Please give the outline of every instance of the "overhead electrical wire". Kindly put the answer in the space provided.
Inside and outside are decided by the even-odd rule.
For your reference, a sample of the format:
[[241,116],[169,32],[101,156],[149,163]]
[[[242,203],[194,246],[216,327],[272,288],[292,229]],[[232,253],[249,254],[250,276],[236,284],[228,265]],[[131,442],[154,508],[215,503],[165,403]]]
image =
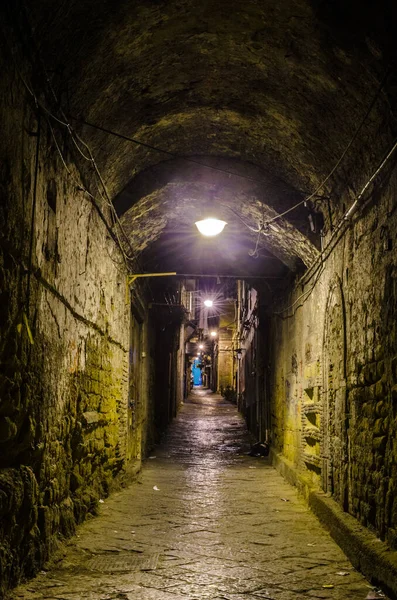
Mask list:
[[[90,148],[67,122],[66,126],[71,136],[74,145],[82,157],[92,165],[102,187],[104,195],[100,194],[107,204],[110,210],[110,213],[113,223],[117,225],[112,230],[117,239],[118,245],[126,261],[133,261],[138,265],[140,270],[143,270],[135,253],[130,240],[126,233],[122,224],[118,216],[100,171]],[[126,242],[132,253],[132,255],[128,255],[125,251],[118,232],[117,227],[120,229]],[[86,149],[88,153],[88,156],[83,152],[77,142],[80,142]]]
[[[88,195],[98,210],[103,221],[112,237],[116,237],[117,244],[122,254],[125,263],[128,269],[127,262],[134,261],[138,265],[140,270],[143,270],[139,263],[138,259],[134,252],[130,241],[119,219],[109,195],[98,167],[90,149],[86,143],[80,138],[67,121],[63,112],[64,121],[55,115],[38,99],[31,86],[29,86],[15,64],[17,72],[29,94],[33,97],[36,106],[44,111],[47,116],[46,121],[49,126],[56,148],[65,169],[74,181],[76,187]],[[95,196],[74,178],[68,166],[62,153],[52,127],[50,123],[49,118],[50,118],[67,129],[70,135],[72,141],[79,154],[87,161],[91,163],[103,188],[105,195],[105,199],[101,193],[102,200],[103,198],[109,207],[113,218],[113,223],[117,223],[122,231],[123,235],[134,256],[130,256],[125,252],[118,233],[117,228],[112,228],[108,223],[105,216],[97,204]],[[85,155],[78,143],[78,141],[86,147],[90,156]],[[51,85],[49,84],[55,99],[57,98]]]
[[[274,311],[273,314],[279,317],[284,320],[291,318],[294,316],[298,308],[303,305],[312,293],[318,282],[323,272],[324,266],[318,273],[316,278],[310,289],[303,293],[292,303],[287,307],[280,311]],[[291,315],[283,316],[283,314],[296,306],[301,300],[302,302],[295,309]]]
[[[397,149],[397,139],[395,139],[391,147],[384,156],[373,173],[362,188],[350,207],[345,213],[333,231],[328,242],[319,255],[308,269],[295,285],[296,288],[302,285],[307,285],[313,276],[318,273],[316,278],[311,288],[299,296],[293,303],[282,310],[273,314],[280,316],[287,311],[294,307],[301,298],[307,296],[303,302],[305,302],[314,289],[323,271],[325,259],[327,260],[331,252],[350,223],[351,219],[359,208],[360,203],[369,187],[373,183],[385,166]],[[292,315],[280,318],[290,318]]]
[[264,180],[225,169],[211,165],[189,157],[152,145],[115,131],[87,121],[84,119],[71,116],[71,119],[76,122],[98,130],[113,136],[146,148],[169,156],[173,158],[204,167],[205,168],[254,182],[262,184],[268,183]]
[[[114,237],[114,234],[99,206],[96,201],[95,196],[80,183],[75,178],[67,165],[55,135],[54,131],[48,118],[46,118],[46,122],[49,127],[54,143],[63,165],[68,174],[74,181],[76,188],[87,194],[96,207],[111,236]],[[37,96],[28,84],[20,71],[12,53],[13,60],[15,69],[25,88],[32,97],[37,108],[43,110],[46,115],[54,120],[58,123],[66,127],[71,134],[70,128],[71,129],[67,122],[61,120],[50,111],[47,108],[43,103],[39,101]]]
[[[116,228],[112,228],[107,222],[106,218],[97,203],[94,195],[83,186],[75,181],[78,188],[86,193],[95,205],[111,236],[116,238],[117,244],[124,258],[127,267],[127,261],[134,261],[139,265],[138,259],[134,252],[131,243],[120,222],[117,214],[95,160],[89,147],[78,135],[71,126],[61,106],[60,108],[62,119],[55,115],[44,103],[40,101],[37,95],[33,90],[33,86],[29,85],[20,70],[17,64],[14,51],[13,52],[7,36],[3,28],[2,33],[11,55],[15,69],[26,89],[33,99],[37,108],[42,110],[47,116],[55,121],[60,125],[66,127],[70,135],[73,144],[83,158],[91,163],[101,184],[104,191],[105,199],[101,193],[101,198],[106,201],[110,209],[113,223],[117,223],[123,234],[126,241],[132,252],[133,256],[128,256],[123,247]],[[45,78],[47,84],[56,104],[60,106],[59,100],[53,88],[44,63],[40,57],[39,59]],[[54,132],[51,127],[51,133],[62,162],[69,175],[73,176],[67,165],[55,136]],[[89,156],[84,153],[78,142],[79,142],[88,150]],[[140,270],[144,269],[139,266]]]
[[219,205],[225,207],[231,211],[249,230],[255,233],[258,233],[258,229],[255,228],[251,226],[241,217],[237,211],[230,206],[223,203],[219,203]]
[[351,219],[359,208],[362,199],[369,186],[371,185],[397,149],[397,139],[396,139],[367,182],[366,182],[350,207],[345,213],[332,233],[330,239],[325,247],[303,276],[302,276],[297,285],[301,285],[305,280],[309,281],[319,266],[329,255],[324,256],[327,251],[332,250],[331,246],[333,242],[337,243],[337,235],[344,233],[344,226],[350,225]]
[[[255,229],[247,224],[234,209],[226,205],[231,211],[239,217],[246,227],[258,234],[257,245],[258,245],[260,233],[265,229],[268,224],[283,216],[309,200],[315,196],[321,188],[329,179],[341,163],[357,136],[373,108],[388,76],[389,70],[384,77],[372,101],[363,118],[350,141],[336,164],[329,174],[312,194],[289,209],[267,221],[262,223],[259,229]],[[74,144],[82,156],[93,165],[105,193],[107,202],[118,223],[127,242],[130,246],[130,241],[120,221],[106,188],[105,184],[89,147],[78,135],[72,128],[69,123],[62,121],[56,117],[47,109],[45,109],[50,116],[67,128],[72,137]],[[188,162],[193,162],[202,166],[207,167],[233,175],[250,179],[252,178],[211,166],[185,157],[181,157],[166,150],[165,152]],[[394,151],[394,146],[358,196],[355,202],[348,212],[350,212],[354,206]],[[74,135],[87,149],[90,156],[86,156],[74,139]],[[158,150],[157,148],[125,136],[120,136],[136,143]],[[318,280],[317,277],[314,286],[307,292],[301,296],[310,295]],[[136,257],[130,257],[123,252],[123,255],[129,260],[137,260]],[[311,265],[308,272],[301,278],[305,280],[308,274],[312,269],[314,265]],[[322,261],[323,251],[315,262]],[[341,223],[335,228],[335,235],[340,227]],[[122,247],[118,234],[116,234],[120,247]],[[342,223],[349,215],[346,214],[342,220]],[[35,97],[36,101],[40,105],[39,101]],[[66,166],[64,159],[63,164]],[[92,124],[84,123],[92,126]],[[57,147],[59,151],[58,143]]]
[[[186,162],[191,163],[232,176],[263,184],[268,183],[264,180],[211,165],[189,157],[183,156],[169,150],[144,142],[102,126],[92,123],[84,119],[71,116],[71,119],[79,123],[132,143]],[[267,225],[283,217],[316,197],[338,168],[358,136],[374,107],[390,74],[391,66],[386,71],[386,72],[369,106],[350,140],[332,169],[326,177],[321,182],[314,191],[296,204],[268,220],[264,224],[262,229],[265,229]]]
[[264,208],[262,205],[262,221],[260,226],[258,230],[257,237],[254,250],[250,250],[248,253],[251,257],[256,259],[259,258],[258,248],[259,246],[260,236],[264,228]]
[[31,220],[29,246],[27,282],[26,299],[26,310],[27,316],[29,319],[31,284],[32,267],[34,240],[34,233],[36,216],[37,194],[37,188],[39,168],[41,133],[41,112],[39,109],[37,117],[36,147],[35,149],[34,176],[33,191]]
[[[211,165],[195,159],[180,155],[171,151],[149,144],[107,128],[94,124],[83,119],[79,119],[75,117],[71,116],[71,119],[79,123],[90,127],[111,135],[157,152],[165,154],[173,158],[182,160],[182,161],[195,164],[205,168],[247,180],[264,185],[269,183],[264,180],[246,175]],[[312,198],[316,196],[319,189],[323,186],[321,184],[317,189],[317,190],[304,199],[282,213],[275,216],[267,221],[264,225],[263,229],[270,223],[286,215],[305,203]],[[257,234],[258,230],[250,226],[240,218],[247,227]]]
[[[138,260],[134,252],[130,241],[120,221],[90,148],[78,135],[71,126],[63,110],[61,109],[64,120],[60,119],[49,110],[37,97],[21,76],[23,83],[34,98],[36,103],[52,118],[67,129],[76,148],[83,158],[91,163],[102,185],[106,199],[114,219],[122,232],[125,240],[133,253],[132,257],[126,255],[127,260]],[[335,172],[341,163],[360,132],[375,104],[388,78],[390,71],[390,66],[384,76],[366,112],[342,154],[333,168],[312,193],[291,207],[264,222],[259,230],[250,226],[238,215],[245,226],[256,233],[264,231],[269,224],[283,217],[317,196],[320,191]],[[138,145],[173,157],[191,163],[213,170],[266,185],[267,181],[208,164],[147,143],[104,127],[89,122],[83,119],[79,119],[72,116],[71,119],[75,121]],[[44,66],[48,83],[55,100],[59,104],[58,99],[48,77]],[[77,143],[76,139],[87,148],[90,156],[86,156]],[[236,214],[231,207],[228,207]]]
[[[90,148],[73,129],[67,121],[66,116],[62,109],[61,110],[65,121],[60,120],[47,109],[46,110],[47,114],[54,119],[60,124],[66,127],[70,135],[74,145],[82,157],[92,165],[103,189],[105,196],[105,200],[109,207],[113,223],[117,223],[123,234],[125,239],[133,254],[133,257],[127,255],[124,250],[116,228],[113,231],[117,238],[118,244],[123,255],[126,261],[136,261],[138,265],[139,262],[134,252],[130,241],[119,219],[112,202],[106,186]],[[78,141],[88,150],[88,156],[84,153],[77,142]],[[50,83],[49,84],[50,88],[56,100],[58,99]]]
[[353,144],[373,109],[390,74],[391,66],[386,71],[386,72],[367,110],[355,131],[352,137],[345,148],[340,157],[330,172],[317,187],[314,192],[298,203],[289,209],[267,221],[266,225],[280,218],[316,197],[318,193],[325,185],[339,167],[350,148]]
[[[61,113],[64,121],[52,113],[43,103],[39,101],[36,95],[17,69],[20,76],[26,88],[32,96],[37,106],[41,107],[49,116],[61,125],[67,128],[74,145],[83,158],[91,163],[100,182],[113,220],[120,229],[133,255],[129,256],[125,251],[116,228],[110,229],[116,236],[119,248],[126,261],[134,261],[139,264],[130,240],[121,223],[98,167],[90,148],[72,128],[62,108]],[[249,229],[258,233],[257,247],[260,233],[265,229],[267,225],[291,212],[317,196],[320,191],[336,171],[356,139],[373,108],[386,82],[390,72],[390,67],[386,72],[366,112],[337,162],[330,172],[317,187],[314,192],[293,206],[263,223],[258,230],[251,227],[241,219]],[[230,176],[234,176],[259,183],[266,184],[264,180],[234,172],[187,157],[179,155],[173,152],[147,143],[89,122],[83,119],[71,118],[75,121],[138,145],[199,166],[224,173]],[[44,64],[42,64],[48,85],[58,105],[59,101],[52,86]],[[71,176],[71,173],[61,152],[53,131],[52,135],[56,144],[57,150],[61,157],[64,166]],[[89,157],[84,153],[78,143],[79,141],[88,151]],[[91,193],[84,189],[91,199],[95,200]],[[358,196],[355,204],[364,192],[366,188]]]
[[[76,188],[86,194],[90,199],[93,204],[97,210],[108,231],[112,238],[114,238],[114,232],[100,208],[96,200],[95,196],[80,183],[76,179],[67,165],[64,157],[60,148],[54,131],[48,118],[46,118],[46,122],[49,127],[55,146],[60,157],[62,163],[66,171],[73,181]],[[113,258],[110,259],[115,262]]]

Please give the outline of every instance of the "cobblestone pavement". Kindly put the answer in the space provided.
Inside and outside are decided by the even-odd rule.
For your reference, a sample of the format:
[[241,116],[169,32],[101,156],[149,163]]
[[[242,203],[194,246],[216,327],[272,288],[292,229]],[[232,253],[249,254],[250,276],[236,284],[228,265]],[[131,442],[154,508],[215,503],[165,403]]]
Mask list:
[[100,515],[83,524],[68,546],[65,558],[51,569],[13,592],[12,599],[91,600],[176,600],[199,599],[234,600],[297,600],[314,598],[359,600],[374,596],[370,584],[354,570],[344,555],[299,498],[297,494],[264,459],[248,457],[249,439],[243,421],[234,407],[217,396],[198,390],[183,407],[178,417],[170,428],[163,443],[146,462],[138,481],[101,503]]

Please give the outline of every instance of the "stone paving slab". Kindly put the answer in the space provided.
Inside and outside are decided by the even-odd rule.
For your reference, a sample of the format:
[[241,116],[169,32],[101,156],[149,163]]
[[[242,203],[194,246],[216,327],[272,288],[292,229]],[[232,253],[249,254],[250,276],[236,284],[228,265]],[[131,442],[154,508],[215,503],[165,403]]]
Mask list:
[[99,516],[83,524],[74,538],[68,543],[64,559],[12,593],[11,600],[186,600],[191,599],[232,600],[299,600],[306,599],[364,600],[373,588],[353,567],[290,485],[264,459],[247,456],[250,440],[243,421],[234,407],[218,396],[197,392],[183,407],[161,445],[146,462],[138,481],[101,503]]

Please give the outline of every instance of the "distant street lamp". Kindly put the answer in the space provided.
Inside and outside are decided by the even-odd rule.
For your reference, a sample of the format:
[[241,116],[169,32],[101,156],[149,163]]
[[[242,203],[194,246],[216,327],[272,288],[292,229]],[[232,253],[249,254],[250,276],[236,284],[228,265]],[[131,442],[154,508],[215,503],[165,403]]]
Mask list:
[[216,331],[211,331],[210,334],[212,337],[216,337],[217,333]]
[[204,301],[204,305],[207,307],[212,307],[213,305],[213,301],[209,299],[207,299]]
[[207,237],[213,237],[221,233],[227,224],[226,222],[218,219],[212,218],[208,218],[194,223],[201,234]]

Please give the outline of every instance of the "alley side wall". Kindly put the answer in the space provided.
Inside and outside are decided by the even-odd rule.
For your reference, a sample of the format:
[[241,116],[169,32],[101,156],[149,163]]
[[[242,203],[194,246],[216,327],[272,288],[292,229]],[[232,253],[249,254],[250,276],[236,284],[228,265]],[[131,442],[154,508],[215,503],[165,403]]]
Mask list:
[[[1,517],[0,594],[24,578],[36,573],[65,536],[69,536],[89,512],[94,512],[99,500],[107,496],[113,482],[140,461],[140,450],[132,451],[138,438],[144,448],[150,447],[150,418],[140,418],[134,430],[128,396],[130,308],[126,301],[126,272],[121,254],[103,220],[111,221],[108,208],[95,187],[102,215],[83,188],[84,184],[72,154],[70,134],[43,110],[38,107],[23,81],[39,86],[41,102],[48,102],[38,77],[31,78],[30,64],[21,48],[13,45],[13,32],[8,29],[10,47],[3,40],[0,46],[2,73],[0,80],[0,97],[2,132],[0,138],[0,321],[1,338],[0,359],[0,513]],[[143,349],[146,355],[141,414],[149,413],[142,405],[149,392],[148,382],[151,365],[146,331]]]
[[311,486],[329,492],[342,508],[396,549],[397,545],[397,386],[397,224],[396,203],[397,179],[390,164],[327,260],[306,285],[297,287],[284,304],[285,310],[273,318],[272,335],[272,441],[276,450],[298,475]]

